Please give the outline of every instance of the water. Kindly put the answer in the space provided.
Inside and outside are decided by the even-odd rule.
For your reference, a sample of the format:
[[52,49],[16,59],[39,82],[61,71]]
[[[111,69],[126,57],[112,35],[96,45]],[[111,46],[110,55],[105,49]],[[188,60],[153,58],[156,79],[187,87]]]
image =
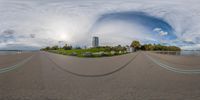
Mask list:
[[155,51],[155,53],[162,54],[173,55],[186,56],[200,56],[200,51]]
[[18,54],[23,52],[21,51],[0,51],[0,55],[4,55],[13,54]]

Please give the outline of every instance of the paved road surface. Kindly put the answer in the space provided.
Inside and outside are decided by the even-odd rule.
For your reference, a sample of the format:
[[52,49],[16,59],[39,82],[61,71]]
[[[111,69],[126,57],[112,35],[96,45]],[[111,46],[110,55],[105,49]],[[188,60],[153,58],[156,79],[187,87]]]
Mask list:
[[[81,58],[71,57],[60,55],[43,52],[38,52],[36,53],[31,53],[15,55],[4,56],[0,56],[0,100],[200,100],[200,75],[197,66],[200,63],[196,60],[200,58],[194,58],[197,62],[194,63],[194,70],[193,67],[182,67],[183,64],[186,66],[193,66],[190,62],[190,64],[184,63],[180,63],[183,58],[179,57],[167,56],[163,58],[163,55],[158,55],[141,52],[125,55],[113,57],[99,58]],[[185,70],[189,70],[189,73],[181,73],[169,69],[163,65],[168,65],[171,67],[176,67],[179,71]],[[176,59],[177,63],[174,60],[170,61],[172,59]],[[192,72],[195,70],[195,73]]]

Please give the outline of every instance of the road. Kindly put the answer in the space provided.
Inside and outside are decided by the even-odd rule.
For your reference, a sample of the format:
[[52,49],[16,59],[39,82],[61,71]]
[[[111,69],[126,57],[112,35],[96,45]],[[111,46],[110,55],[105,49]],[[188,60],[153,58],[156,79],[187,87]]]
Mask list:
[[[200,72],[197,65],[200,64],[198,60],[200,57],[191,58],[193,57],[178,57],[174,56],[153,54],[144,52],[139,52],[120,56],[100,58],[80,58],[61,55],[44,52],[32,52],[34,53],[14,54],[15,55],[0,56],[0,100],[200,100]],[[195,61],[190,63],[186,60],[189,59],[188,61]],[[193,66],[195,67],[188,67]]]

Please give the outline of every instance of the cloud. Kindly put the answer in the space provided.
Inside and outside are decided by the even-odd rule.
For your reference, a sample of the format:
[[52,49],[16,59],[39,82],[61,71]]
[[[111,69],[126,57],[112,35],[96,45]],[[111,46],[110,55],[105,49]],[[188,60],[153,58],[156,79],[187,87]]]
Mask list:
[[36,34],[30,34],[30,38],[35,38],[36,36]]
[[14,30],[10,29],[6,30],[5,29],[2,33],[6,35],[11,35],[15,33]]
[[163,30],[160,28],[156,28],[152,31],[159,32]]
[[194,44],[190,45],[186,45],[182,46],[182,49],[187,50],[199,50],[200,46],[200,44]]
[[[105,15],[114,14],[117,16],[121,15],[125,16],[127,12],[142,12],[154,19],[155,18],[160,20],[168,24],[171,28],[165,28],[165,24],[163,27],[154,26],[156,27],[151,27],[151,31],[156,32],[161,36],[166,38],[167,41],[175,45],[187,45],[188,49],[190,47],[200,48],[197,44],[200,44],[200,24],[198,23],[200,20],[200,4],[199,6],[200,1],[196,0],[193,0],[189,2],[186,0],[172,0],[162,1],[156,0],[152,1],[142,0],[136,0],[132,1],[128,0],[117,0],[113,1],[103,0],[86,0],[82,1],[80,0],[76,1],[72,0],[31,0],[0,0],[0,48],[25,48],[26,46],[30,48],[40,48],[49,45],[54,45],[59,43],[59,41],[65,41],[70,44],[75,45],[90,45],[92,35],[98,33],[92,33],[90,29],[91,29],[98,19]],[[117,41],[117,43],[123,42],[123,44],[127,44],[133,39],[144,40],[149,43],[153,42],[159,42],[158,36],[148,35],[150,31],[145,27],[142,26],[151,26],[151,24],[145,23],[141,25],[131,22],[134,24],[131,24],[123,19],[121,23],[115,24],[114,22],[108,23],[109,21],[103,24],[107,27],[100,26],[96,32],[102,32],[98,35],[108,39],[106,40],[100,40],[105,42],[110,40],[110,43]],[[174,40],[172,40],[171,34],[175,36]],[[126,31],[119,27],[120,26],[126,28]],[[155,23],[155,25],[159,25],[161,23]],[[107,31],[112,31],[111,34]],[[141,20],[140,23],[144,23]],[[175,41],[181,41],[179,42],[173,42]],[[110,30],[108,28],[114,29]]]
[[168,35],[168,32],[163,31],[161,28],[155,28],[153,31],[158,33],[160,36],[164,36]]
[[4,31],[0,33],[0,42],[2,43],[6,43],[12,41],[16,40],[15,39],[14,33],[15,34],[14,30],[8,29],[6,30],[4,30]]
[[168,35],[168,32],[161,31],[160,30],[159,35],[164,36]]

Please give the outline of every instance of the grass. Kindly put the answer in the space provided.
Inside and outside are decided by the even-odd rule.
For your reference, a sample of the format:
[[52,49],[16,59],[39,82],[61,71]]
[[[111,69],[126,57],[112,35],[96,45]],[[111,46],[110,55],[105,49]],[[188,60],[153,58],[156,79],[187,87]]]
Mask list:
[[[62,49],[56,50],[49,50],[49,52],[60,54],[67,55],[75,56],[80,57],[106,57],[125,54],[127,53],[125,52],[120,53],[115,51],[115,53],[111,53],[113,52],[106,50],[108,49],[102,48],[90,48],[88,49],[78,49],[66,50]],[[92,55],[83,55],[86,53],[90,53]]]

